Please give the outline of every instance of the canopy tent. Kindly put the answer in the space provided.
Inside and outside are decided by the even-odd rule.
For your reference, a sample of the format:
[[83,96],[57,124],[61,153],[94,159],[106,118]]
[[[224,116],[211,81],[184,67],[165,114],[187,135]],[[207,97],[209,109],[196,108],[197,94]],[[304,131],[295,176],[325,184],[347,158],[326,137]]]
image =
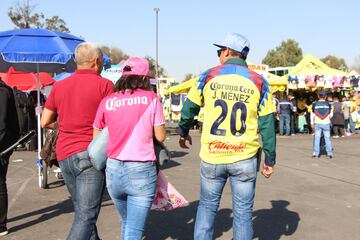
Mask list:
[[268,76],[268,81],[270,85],[270,91],[273,93],[278,91],[283,92],[286,90],[287,84],[287,79],[284,79],[281,77],[271,73],[269,73]]
[[314,56],[311,54],[306,54],[300,62],[286,75],[282,76],[282,81],[288,81],[288,77],[291,75],[292,76],[307,75],[325,75],[344,76],[348,76],[349,74],[345,72],[335,69],[329,67],[319,59]]
[[[1,73],[0,75],[3,80],[8,86],[13,87],[18,87],[16,88],[22,91],[26,91],[37,90],[37,77],[36,73],[28,72],[19,72],[14,70],[11,66],[9,70],[7,73]],[[53,78],[52,78],[50,74],[44,72],[40,72],[39,74],[40,80],[40,88],[53,84],[55,82]]]
[[180,84],[169,88],[169,89],[164,90],[164,95],[168,95],[172,93],[176,94],[187,93],[188,93],[190,89],[196,82],[199,78],[200,77],[195,77]]
[[349,74],[349,76],[360,76],[359,72],[358,74],[355,70],[352,70]]

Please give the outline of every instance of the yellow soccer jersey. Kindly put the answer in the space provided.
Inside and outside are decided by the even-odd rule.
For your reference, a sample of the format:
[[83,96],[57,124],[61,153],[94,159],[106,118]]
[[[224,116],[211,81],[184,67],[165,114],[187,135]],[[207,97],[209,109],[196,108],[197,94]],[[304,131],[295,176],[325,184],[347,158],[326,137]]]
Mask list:
[[267,115],[273,113],[275,109],[272,99],[268,82],[259,75],[243,66],[232,64],[225,64],[211,69],[202,74],[197,83],[190,91],[188,95],[188,99],[200,106],[204,103],[204,117],[200,156],[203,161],[213,164],[227,164],[250,158],[255,155],[259,148],[258,123],[258,117]]

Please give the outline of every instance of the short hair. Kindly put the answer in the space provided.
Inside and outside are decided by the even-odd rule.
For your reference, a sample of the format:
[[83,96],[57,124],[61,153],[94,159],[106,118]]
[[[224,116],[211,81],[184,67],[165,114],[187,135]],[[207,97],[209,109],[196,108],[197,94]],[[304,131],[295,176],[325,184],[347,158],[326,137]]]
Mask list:
[[130,90],[131,93],[138,89],[149,90],[151,90],[150,77],[146,76],[132,75],[124,75],[117,81],[114,87],[114,91],[116,92],[120,92],[124,93],[126,89],[127,90]]
[[90,63],[93,59],[98,58],[102,59],[103,58],[103,54],[100,48],[96,43],[90,42],[85,42],[78,44],[75,50],[75,60],[78,66],[79,65],[86,65]]
[[230,52],[230,56],[235,57],[242,58],[240,59],[246,60],[246,57],[244,56],[239,52],[229,48]]

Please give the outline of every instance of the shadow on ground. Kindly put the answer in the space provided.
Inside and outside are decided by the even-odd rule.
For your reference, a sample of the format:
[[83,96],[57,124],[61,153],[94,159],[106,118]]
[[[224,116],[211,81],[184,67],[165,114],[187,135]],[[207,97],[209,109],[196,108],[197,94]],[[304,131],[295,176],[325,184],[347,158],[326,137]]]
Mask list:
[[[149,217],[145,232],[145,240],[163,240],[167,239],[188,240],[193,239],[195,219],[198,201],[192,202],[188,207],[186,207],[167,212],[161,212],[151,211]],[[275,201],[271,201],[272,205],[272,209],[264,209],[258,210],[253,213],[254,239],[263,240],[278,240],[283,235],[288,236],[294,234],[297,229],[300,219],[298,213],[288,210],[287,207],[290,203],[284,200],[279,200]],[[215,231],[214,235],[215,239],[224,239],[223,234],[231,230],[233,218],[231,209],[220,209],[217,214],[215,226]]]
[[[8,219],[8,222],[14,222],[26,219],[27,218],[32,218],[36,216],[38,216],[37,218],[29,221],[27,221],[18,225],[16,225],[10,229],[8,229],[12,232],[16,232],[18,231],[46,221],[50,219],[55,218],[63,214],[67,214],[73,212],[73,206],[71,198],[69,196],[69,198],[63,201],[57,203],[51,206],[46,207],[30,212],[20,215]],[[102,202],[102,207],[113,205],[112,201],[108,202],[105,202],[111,199],[107,192],[105,191]]]
[[287,207],[291,204],[287,201],[283,200],[271,200],[272,208],[270,209],[264,209],[258,210],[253,213],[254,234],[254,238],[260,240],[278,240],[282,236],[289,236],[295,233],[297,229],[300,219],[299,214],[296,212],[290,211]]
[[[187,240],[193,239],[193,235],[196,212],[198,204],[198,200],[194,202],[190,203],[190,205],[186,207],[167,212],[163,212],[151,211],[149,217],[146,228],[145,232],[145,236],[144,240],[163,240],[168,238],[170,239]],[[231,213],[232,213],[231,209],[220,209],[217,214],[215,232],[214,236],[217,238],[221,237],[223,233],[231,229],[232,221]]]

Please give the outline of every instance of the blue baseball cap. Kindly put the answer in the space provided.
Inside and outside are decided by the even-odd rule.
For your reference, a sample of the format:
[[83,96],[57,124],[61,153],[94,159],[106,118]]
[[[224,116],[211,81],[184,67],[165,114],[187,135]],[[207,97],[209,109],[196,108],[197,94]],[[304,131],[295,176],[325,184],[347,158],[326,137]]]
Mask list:
[[228,48],[241,53],[244,57],[247,57],[248,54],[250,49],[250,44],[248,39],[242,35],[237,33],[228,33],[226,36],[224,41],[223,44],[213,44],[217,47],[222,48]]

